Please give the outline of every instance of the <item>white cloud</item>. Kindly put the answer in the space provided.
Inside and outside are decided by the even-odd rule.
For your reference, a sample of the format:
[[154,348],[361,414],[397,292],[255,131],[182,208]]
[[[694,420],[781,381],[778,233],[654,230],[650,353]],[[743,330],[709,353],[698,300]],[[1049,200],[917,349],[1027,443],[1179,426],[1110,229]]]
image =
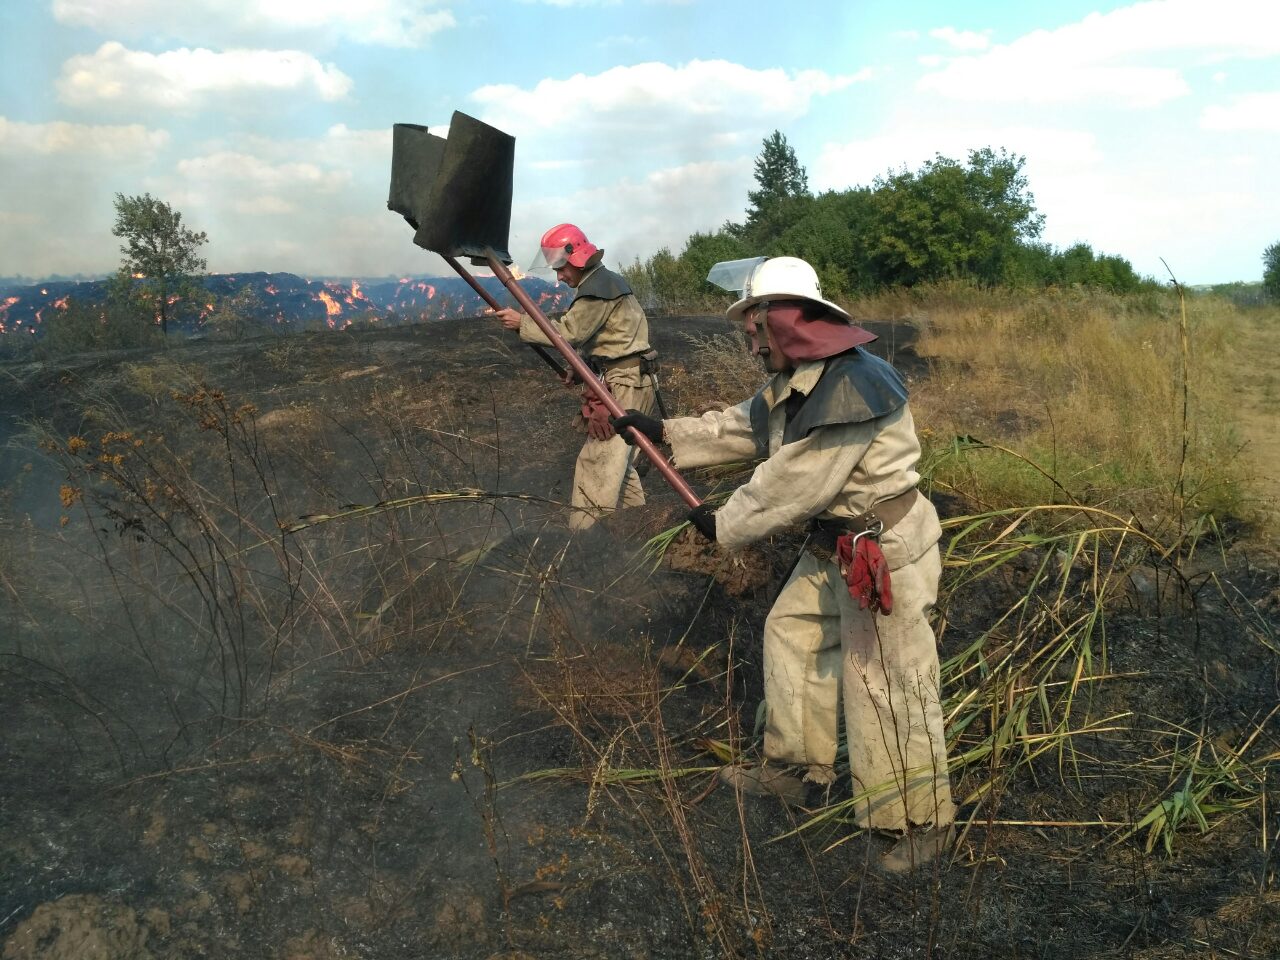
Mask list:
[[296,213],[298,209],[295,204],[278,196],[266,194],[241,198],[234,201],[232,207],[238,213],[251,216],[255,215],[259,216],[264,215],[282,216]]
[[170,138],[166,131],[149,129],[139,124],[123,125],[86,125],[59,121],[36,123],[12,121],[0,116],[0,155],[73,155],[98,157],[116,162],[147,161],[168,144]]
[[929,36],[942,41],[952,48],[959,50],[982,50],[988,48],[990,41],[990,30],[981,32],[956,30],[952,27],[948,26],[929,31]]
[[28,212],[13,212],[0,210],[0,225],[11,227],[29,227],[37,225],[41,222],[41,218],[37,214]]
[[159,168],[170,145],[170,133],[137,125],[78,124],[65,122],[29,123],[0,119],[0,203],[5,208],[0,218],[0,263],[6,264],[6,272],[39,275],[54,273],[93,273],[109,270],[118,258],[118,241],[110,234],[114,218],[112,198],[115,193],[134,194],[143,192],[149,173]]
[[302,161],[289,163],[273,164],[249,154],[227,151],[179,161],[177,171],[181,177],[195,184],[219,184],[229,192],[241,183],[273,189],[284,187],[300,188],[312,192],[331,193],[341,188],[351,180],[351,172],[347,170],[323,168],[315,163]]
[[451,9],[434,0],[199,0],[53,0],[53,16],[63,24],[87,27],[114,37],[152,37],[158,34],[184,42],[225,45],[262,42],[263,38],[288,38],[291,45],[307,40],[331,45],[338,40],[391,47],[418,47],[438,32],[457,26]]
[[1280,91],[1243,95],[1229,105],[1215,105],[1207,107],[1201,115],[1200,126],[1207,130],[1230,132],[1261,132],[1280,133]]
[[201,153],[181,159],[172,171],[145,184],[154,195],[164,197],[210,235],[208,258],[213,271],[283,270],[301,274],[385,273],[423,269],[423,254],[411,244],[412,231],[386,208],[391,142],[391,129],[355,129],[339,123],[315,139],[274,139],[257,135],[236,135],[206,146]]
[[920,79],[919,88],[955,100],[1018,103],[1058,103],[1099,102],[1136,109],[1155,106],[1188,94],[1190,89],[1180,70],[1191,63],[1272,56],[1280,52],[1280,5],[1270,0],[1219,0],[1210,8],[1201,0],[1149,0],[1103,14],[1093,13],[1076,23],[1052,30],[1038,30],[977,56],[959,57]]
[[662,169],[641,178],[623,180],[561,196],[536,196],[514,209],[510,248],[518,263],[530,262],[543,232],[552,224],[567,220],[578,224],[596,244],[605,248],[608,264],[628,264],[638,257],[647,257],[664,246],[678,253],[692,233],[718,229],[727,219],[741,219],[747,190],[752,184],[752,161],[746,157],[736,160],[693,163]]
[[291,50],[254,50],[242,49],[217,52],[206,49],[179,49],[157,54],[130,50],[116,41],[108,41],[92,54],[72,56],[65,64],[57,84],[60,98],[71,106],[90,107],[110,104],[173,109],[191,109],[228,96],[272,92],[309,94],[327,102],[344,98],[351,89],[352,80],[332,64],[323,64],[308,54]]
[[988,146],[1024,156],[1033,190],[1042,179],[1096,165],[1102,160],[1095,136],[1091,132],[1027,126],[962,124],[949,127],[935,122],[913,126],[901,126],[875,136],[850,142],[826,144],[810,170],[811,185],[817,190],[840,189],[870,184],[875,178],[905,167],[913,171],[939,154],[964,163],[970,150]]
[[507,84],[481,86],[470,97],[483,107],[486,121],[515,134],[560,128],[575,128],[587,120],[616,132],[626,129],[652,137],[658,129],[661,136],[670,136],[672,129],[692,125],[706,134],[748,123],[754,128],[766,123],[803,115],[814,97],[832,94],[870,76],[869,69],[850,75],[832,75],[816,70],[755,69],[721,60],[707,61],[696,60],[679,67],[657,62],[612,68],[594,76],[580,74],[564,79],[544,79],[530,90]]

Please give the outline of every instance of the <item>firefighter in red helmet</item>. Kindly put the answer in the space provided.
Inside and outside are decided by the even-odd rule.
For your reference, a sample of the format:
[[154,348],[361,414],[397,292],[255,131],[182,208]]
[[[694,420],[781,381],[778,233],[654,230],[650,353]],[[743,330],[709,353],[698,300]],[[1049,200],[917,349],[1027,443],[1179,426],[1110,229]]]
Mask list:
[[[602,266],[603,254],[576,225],[565,223],[550,228],[542,237],[537,266],[544,264],[554,270],[557,279],[575,289],[575,297],[565,316],[551,322],[565,339],[575,346],[624,409],[634,408],[647,414],[654,412],[657,400],[655,353],[649,343],[647,317],[624,277]],[[634,449],[617,436],[610,423],[608,410],[584,387],[580,412],[574,425],[587,434],[575,465],[569,523],[571,529],[583,529],[616,508],[643,504],[644,494],[634,460]],[[530,317],[523,313],[507,307],[495,312],[506,329],[518,332],[524,342],[545,345],[550,343]]]

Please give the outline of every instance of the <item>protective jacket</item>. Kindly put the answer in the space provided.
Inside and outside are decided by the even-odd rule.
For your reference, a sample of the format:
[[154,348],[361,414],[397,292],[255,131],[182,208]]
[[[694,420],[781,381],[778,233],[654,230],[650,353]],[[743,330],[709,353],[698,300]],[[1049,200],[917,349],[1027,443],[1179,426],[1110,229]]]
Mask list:
[[[917,485],[920,448],[902,379],[890,365],[859,347],[836,357],[803,363],[793,371],[776,374],[754,397],[733,407],[696,418],[681,418],[664,421],[675,464],[682,469],[768,457],[716,512],[717,541],[732,550],[814,518],[851,519]],[[914,559],[939,540],[940,530],[932,511],[914,510],[882,538],[882,548],[892,568]]]
[[[766,711],[764,755],[771,762],[808,766],[808,778],[827,783],[833,778],[842,712],[858,824],[893,831],[920,824],[948,825],[955,817],[948,776],[936,640],[928,618],[936,600],[941,564],[937,545],[942,529],[929,499],[917,496],[906,514],[880,535],[880,546],[893,577],[893,615],[881,616],[853,600],[837,560],[803,552],[766,619],[762,646]],[[777,373],[755,397],[720,412],[663,421],[677,466],[688,468],[767,457],[715,513],[717,541],[731,550],[812,519],[850,520],[915,488],[920,449],[903,382],[891,366],[858,347],[833,357],[801,363],[794,371]]]
[[[640,355],[650,350],[647,317],[624,277],[598,264],[586,274],[576,289],[574,299],[568,311],[560,320],[550,321],[560,334],[585,356],[606,360],[611,360]],[[520,336],[524,342],[548,345],[549,341],[531,318],[526,315],[521,317]]]
[[[586,273],[576,289],[571,307],[561,319],[550,321],[560,334],[591,362],[621,407],[652,414],[656,404],[654,378],[641,363],[640,356],[650,352],[647,317],[624,277],[597,264]],[[586,439],[575,464],[569,527],[582,530],[616,508],[639,505],[646,501],[634,460],[635,452],[619,436],[604,440]],[[520,335],[525,342],[545,344],[550,342],[527,314],[521,318]],[[583,411],[592,409],[598,401],[584,388]],[[575,417],[575,426],[585,431],[587,419],[581,414]]]

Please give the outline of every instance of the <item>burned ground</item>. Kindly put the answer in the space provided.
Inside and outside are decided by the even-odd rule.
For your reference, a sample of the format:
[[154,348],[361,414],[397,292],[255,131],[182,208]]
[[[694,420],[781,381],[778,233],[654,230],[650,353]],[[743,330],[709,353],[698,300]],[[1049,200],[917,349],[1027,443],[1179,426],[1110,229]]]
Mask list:
[[[954,858],[903,880],[873,870],[874,846],[837,815],[848,782],[796,809],[745,800],[712,785],[725,749],[750,749],[759,701],[760,624],[799,543],[788,536],[733,558],[681,537],[658,560],[655,541],[684,515],[678,500],[649,474],[650,503],[574,536],[562,524],[576,435],[567,426],[576,404],[530,353],[469,321],[8,367],[0,380],[5,435],[0,680],[6,723],[0,750],[0,928],[4,960],[64,957],[566,957],[1273,957],[1280,954],[1280,893],[1276,893],[1277,565],[1253,540],[1211,541],[1179,564],[1110,544],[1076,550],[1027,539],[1011,560],[985,571],[966,559],[958,529],[939,626],[956,729],[963,830]],[[674,408],[694,406],[696,338],[732,335],[719,320],[659,320],[654,327]],[[999,706],[965,714],[964,697],[1013,660],[1025,665],[1007,689],[1013,707],[1027,685],[1042,687],[1011,725]],[[1033,673],[1044,642],[1091,615],[1102,620],[1050,674]],[[1195,802],[1177,830],[1125,829],[1181,794]],[[927,376],[905,325],[879,331],[909,376]],[[938,497],[943,514],[964,515],[965,503]],[[1114,589],[1096,604],[1099,578]]]

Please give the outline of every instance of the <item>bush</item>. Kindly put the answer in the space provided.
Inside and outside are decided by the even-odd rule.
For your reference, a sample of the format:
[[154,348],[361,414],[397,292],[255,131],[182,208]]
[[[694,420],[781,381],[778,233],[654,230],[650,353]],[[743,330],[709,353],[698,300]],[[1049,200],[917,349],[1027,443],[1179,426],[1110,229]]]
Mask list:
[[69,300],[65,309],[52,313],[42,324],[42,335],[36,349],[42,355],[59,355],[76,352],[156,346],[164,341],[157,322],[139,304],[127,297],[111,295],[105,303],[86,303]]

